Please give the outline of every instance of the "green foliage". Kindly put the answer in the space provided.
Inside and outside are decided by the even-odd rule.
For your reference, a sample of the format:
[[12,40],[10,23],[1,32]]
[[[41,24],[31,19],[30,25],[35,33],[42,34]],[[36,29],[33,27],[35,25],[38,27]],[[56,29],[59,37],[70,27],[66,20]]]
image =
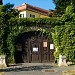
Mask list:
[[43,27],[43,25],[51,25],[53,27],[56,25],[61,25],[62,21],[61,23],[60,19],[54,18],[22,18],[18,19],[20,18],[14,18],[16,19],[12,18],[10,19],[9,20],[9,24],[11,24],[11,26],[15,26],[17,23],[17,26],[21,26],[19,25],[26,26],[36,26],[40,24],[40,27]]
[[[12,18],[8,20],[8,26],[9,26],[8,28],[9,32],[7,34],[7,43],[6,41],[7,45],[6,46],[8,47],[5,47],[9,50],[7,52],[6,49],[4,50],[5,52],[9,57],[9,62],[14,62],[14,58],[15,46],[15,40],[19,34],[21,34],[25,32],[32,31],[42,31],[43,29],[43,34],[45,31],[50,37],[51,38],[50,32],[52,34],[53,42],[54,40],[55,49],[57,49],[57,51],[55,51],[54,56],[55,56],[55,60],[58,58],[59,54],[63,54],[67,56],[67,60],[72,61],[73,61],[74,57],[75,56],[70,56],[73,55],[75,47],[75,27],[73,23],[69,23],[69,21],[65,23],[62,23],[67,20],[62,21],[64,20],[58,20],[61,18],[56,19],[50,18],[46,19],[38,18],[32,19],[34,18],[22,18],[24,19],[20,18],[22,19],[16,18]],[[48,26],[51,28],[46,28],[43,26]],[[43,27],[45,28],[42,29],[42,27]],[[66,25],[61,25],[64,24]],[[3,47],[5,48],[4,45]]]
[[2,0],[0,0],[0,5],[4,4],[3,3]]
[[74,55],[75,49],[75,7],[74,9],[73,5],[69,5],[66,9],[66,13],[62,15],[61,20],[63,24],[60,25],[62,26],[56,26],[54,27],[52,32],[52,36],[55,46],[56,52],[54,54],[55,58],[58,58],[59,56],[59,54],[66,55],[67,59],[67,61],[74,61],[75,57],[75,53]]
[[[0,13],[1,11],[0,16],[0,54],[4,54],[8,55],[8,59],[10,63],[13,62],[14,62],[14,58],[15,46],[15,40],[19,34],[21,34],[25,32],[32,31],[39,31],[43,33],[46,33],[46,36],[47,34],[50,39],[52,36],[52,40],[54,41],[55,48],[56,50],[54,54],[56,60],[59,56],[59,54],[66,55],[67,59],[67,60],[72,61],[73,61],[75,56],[74,57],[75,47],[75,14],[73,10],[75,10],[71,7],[69,7],[66,9],[66,13],[60,18],[50,17],[52,18],[17,18],[17,16],[18,10],[16,13],[16,10],[12,9],[14,10],[10,9],[13,7],[11,6],[9,6],[8,4],[5,6],[1,5],[0,8]],[[71,12],[72,10],[72,14]]]
[[[10,50],[9,52],[10,52],[9,55],[12,55],[10,57],[13,57],[9,59],[12,59],[12,61],[14,61],[13,59],[15,58],[13,56],[14,56],[14,51],[15,51],[15,40],[19,34],[25,33],[24,32],[28,32],[28,31],[39,31],[43,33],[46,33],[48,35],[48,37],[50,37],[51,38],[50,32],[51,32],[51,28],[53,28],[55,25],[61,25],[62,22],[60,21],[60,19],[57,19],[57,18],[12,18],[8,20],[8,24],[9,24],[9,31],[11,32],[8,34],[8,38],[7,38],[7,45],[8,45],[8,48]],[[42,31],[43,30],[43,31]],[[13,59],[12,58],[13,58]]]
[[[75,25],[72,24],[70,25],[56,26],[54,28],[54,33],[53,31],[52,36],[54,41],[55,47],[56,48],[58,53],[61,54],[63,54],[67,56],[67,60],[71,61],[72,59],[72,62],[74,58],[75,44]],[[57,59],[57,54],[55,53],[56,54],[55,56]]]
[[14,6],[14,4],[6,3],[8,4],[4,5],[4,12],[6,12],[11,11]]
[[[74,57],[75,56],[70,56],[75,54],[73,54],[74,52],[75,46],[74,42],[75,44],[75,37],[74,39],[75,35],[75,28],[74,23],[70,22],[71,21],[72,21],[73,17],[72,18],[71,20],[66,20],[65,18],[66,18],[64,15],[64,21],[62,18],[62,20],[58,20],[61,18],[55,18],[57,19],[53,18],[55,19],[51,18],[44,19],[40,18],[34,18],[36,19],[30,18],[20,18],[22,19],[14,18],[16,19],[12,18],[7,22],[9,22],[9,26],[11,26],[10,29],[11,32],[10,33],[7,40],[8,42],[8,49],[12,51],[9,52],[13,55],[10,57],[13,57],[15,48],[14,45],[15,47],[15,41],[14,41],[19,34],[30,31],[39,31],[37,30],[41,31],[42,30],[41,28],[44,27],[44,28],[46,31],[44,32],[48,33],[47,36],[49,33],[49,37],[51,32],[53,40],[54,41],[55,49],[57,49],[54,54],[56,60],[58,58],[59,54],[65,55],[67,56],[67,60],[69,61],[73,61]],[[48,26],[51,28],[46,29],[44,26]],[[40,28],[39,29],[38,27],[40,24]],[[71,54],[69,53],[71,50]],[[64,24],[66,25],[61,25]]]
[[65,15],[64,13],[61,18],[61,20],[64,21],[62,22],[66,24],[66,22],[71,24],[75,24],[75,7],[73,5],[69,5],[66,9]]
[[[15,15],[15,14],[11,12],[13,11],[11,11],[13,6],[11,4],[7,4],[5,5],[0,5],[0,56],[1,54],[5,54],[9,55],[10,51],[9,49],[8,51],[7,41],[7,37],[10,32],[9,27],[9,25],[7,21],[9,21],[7,20],[11,18],[16,16]],[[9,6],[9,7],[8,8],[8,6]],[[13,8],[13,10],[14,10],[14,9]],[[11,15],[11,13],[12,13],[12,14]],[[17,13],[17,15],[18,15],[18,14]],[[15,16],[12,16],[13,15]]]
[[66,13],[71,14],[73,14],[75,11],[75,9],[73,5],[69,5],[68,7],[67,5],[66,12]]
[[13,8],[14,6],[14,4],[13,4],[7,3],[9,4],[4,5],[4,12],[6,12],[6,18],[8,19],[12,17],[18,17],[19,11],[18,10]]
[[55,3],[55,8],[57,12],[55,13],[60,14],[62,14],[60,15],[64,14],[67,6],[72,4],[75,8],[75,0],[53,0],[54,5]]

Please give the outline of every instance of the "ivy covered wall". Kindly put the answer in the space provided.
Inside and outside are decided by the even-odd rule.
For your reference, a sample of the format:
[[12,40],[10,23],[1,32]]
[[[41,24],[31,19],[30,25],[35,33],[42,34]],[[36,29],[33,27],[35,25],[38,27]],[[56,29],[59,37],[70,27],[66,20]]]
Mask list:
[[54,31],[52,33],[52,37],[53,37],[56,50],[54,54],[56,59],[59,57],[59,54],[66,55],[67,59],[67,61],[74,61],[75,57],[75,25],[71,25],[73,24],[69,25],[57,26],[54,27]]
[[[16,39],[16,37],[20,34],[21,34],[29,31],[39,31],[43,33],[46,33],[46,35],[48,35],[49,38],[51,38],[51,30],[54,27],[54,25],[57,25],[58,23],[61,24],[59,23],[59,20],[56,19],[54,18],[54,19],[53,18],[51,19],[51,18],[45,19],[46,18],[42,19],[42,18],[36,18],[36,19],[32,19],[31,17],[30,19],[26,18],[23,19],[23,18],[22,19],[16,18],[14,19],[14,18],[11,19],[8,21],[8,24],[9,24],[9,31],[11,32],[8,34],[8,37],[7,37],[7,46],[8,46],[8,49],[10,53],[9,53],[9,59],[8,60],[9,60],[9,62],[14,62],[14,52],[15,52],[15,39]],[[55,22],[52,23],[52,22],[54,20]],[[53,19],[53,20],[52,19]]]
[[54,27],[52,32],[52,36],[55,46],[56,50],[54,54],[56,60],[59,56],[59,54],[66,55],[67,59],[67,61],[75,61],[75,9],[73,5],[69,5],[66,9],[66,10],[65,14],[62,15],[61,20],[63,22],[60,26],[56,26]]
[[[8,57],[9,62],[12,63],[14,62],[14,58],[15,46],[15,40],[18,35],[24,33],[24,32],[33,31],[41,31],[42,33],[46,33],[50,39],[51,37],[54,43],[56,52],[55,50],[54,55],[56,60],[59,56],[59,54],[66,55],[67,59],[67,61],[74,61],[75,57],[75,14],[74,10],[71,14],[70,11],[72,10],[69,10],[67,9],[72,7],[69,7],[65,10],[67,10],[66,13],[62,15],[62,17],[58,17],[54,18],[56,17],[46,18],[15,18],[17,17],[11,18],[5,21],[4,17],[2,17],[4,18],[0,17],[0,55],[2,54],[6,54]],[[68,11],[70,12],[68,13],[67,13]]]

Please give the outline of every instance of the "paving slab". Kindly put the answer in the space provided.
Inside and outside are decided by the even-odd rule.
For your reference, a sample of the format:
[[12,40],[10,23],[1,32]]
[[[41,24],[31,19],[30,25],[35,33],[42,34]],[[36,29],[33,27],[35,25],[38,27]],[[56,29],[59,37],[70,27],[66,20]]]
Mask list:
[[3,69],[0,69],[0,71],[4,72],[4,75],[62,75],[62,71],[67,70],[74,70],[75,68],[75,66],[59,67],[53,63],[23,63],[21,64],[14,65]]

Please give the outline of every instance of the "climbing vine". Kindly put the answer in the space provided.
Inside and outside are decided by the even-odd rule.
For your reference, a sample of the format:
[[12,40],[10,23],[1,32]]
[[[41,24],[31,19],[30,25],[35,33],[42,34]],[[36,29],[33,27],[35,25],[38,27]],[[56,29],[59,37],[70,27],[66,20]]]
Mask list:
[[75,25],[71,25],[73,24],[69,25],[57,26],[54,27],[54,32],[52,33],[52,37],[53,37],[56,50],[54,55],[55,55],[56,58],[60,57],[59,56],[59,54],[66,55],[68,61],[73,61],[74,59],[75,45]]
[[24,32],[33,31],[39,31],[43,33],[43,34],[46,33],[50,39],[51,35],[50,33],[52,28],[56,25],[60,24],[62,23],[58,21],[61,21],[56,18],[43,18],[45,19],[41,18],[34,18],[36,19],[32,18],[19,18],[21,19],[17,18],[12,18],[8,20],[9,29],[10,33],[8,34],[7,41],[8,50],[10,50],[9,53],[10,51],[9,56],[9,62],[14,62],[14,58],[15,46],[15,40],[18,35],[24,33]]
[[75,16],[75,10],[74,12],[75,8],[71,8],[74,6],[71,5],[66,8],[66,13],[62,15],[61,19],[63,22],[64,23],[60,26],[56,26],[54,27],[52,32],[52,36],[55,46],[56,50],[54,54],[56,60],[59,56],[59,54],[66,55],[67,59],[67,61],[74,61],[75,59],[75,19],[74,14]]
[[[53,17],[49,18],[19,18],[13,17],[15,18],[9,18],[6,22],[3,16],[3,19],[1,16],[0,19],[0,54],[4,54],[8,55],[8,60],[10,63],[14,63],[14,59],[15,45],[15,40],[19,34],[20,34],[31,31],[39,31],[43,33],[46,33],[50,39],[51,37],[54,43],[56,52],[55,50],[54,54],[55,58],[55,59],[59,57],[59,54],[66,55],[68,61],[73,61],[75,58],[74,53],[75,55],[75,15],[74,11],[72,15],[72,12],[71,14],[67,13],[68,12],[68,8],[66,12],[64,15],[62,15],[62,17],[57,18]],[[70,9],[69,12],[71,11]]]

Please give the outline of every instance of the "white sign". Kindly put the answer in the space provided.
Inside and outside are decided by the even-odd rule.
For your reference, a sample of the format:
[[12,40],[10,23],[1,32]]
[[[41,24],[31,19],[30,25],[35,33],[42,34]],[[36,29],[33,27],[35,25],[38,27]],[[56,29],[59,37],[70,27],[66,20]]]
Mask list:
[[54,44],[50,44],[50,49],[54,49]]
[[47,42],[43,42],[43,47],[47,47]]
[[38,48],[33,48],[33,52],[38,52]]

